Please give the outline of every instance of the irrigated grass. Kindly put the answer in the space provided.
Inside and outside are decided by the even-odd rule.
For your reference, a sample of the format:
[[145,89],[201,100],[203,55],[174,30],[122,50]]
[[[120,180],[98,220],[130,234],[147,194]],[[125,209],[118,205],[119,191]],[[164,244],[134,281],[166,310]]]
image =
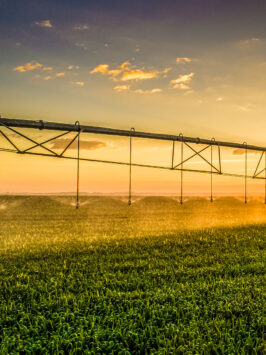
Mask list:
[[[266,219],[265,206],[256,203],[246,206],[225,200],[216,201],[213,205],[197,200],[189,201],[183,206],[177,206],[173,200],[165,198],[145,198],[138,201],[130,208],[119,199],[90,197],[82,199],[83,207],[77,212],[71,205],[72,198],[32,197],[1,197],[0,202],[0,230],[1,253],[0,258],[0,354],[40,353],[55,354],[223,354],[263,354],[263,333],[265,325],[265,300],[264,296]],[[223,224],[228,228],[221,228]]]

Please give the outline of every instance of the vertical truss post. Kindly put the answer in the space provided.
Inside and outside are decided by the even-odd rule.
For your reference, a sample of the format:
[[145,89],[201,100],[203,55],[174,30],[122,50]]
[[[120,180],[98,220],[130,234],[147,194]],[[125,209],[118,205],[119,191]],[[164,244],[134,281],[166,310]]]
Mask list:
[[[210,202],[213,202],[213,145],[211,145],[211,185],[210,198]],[[215,140],[215,138],[212,138],[213,143]]]
[[265,198],[264,202],[266,205],[266,152],[264,152],[265,161],[265,165],[264,168],[265,168],[264,173],[265,181],[264,179],[265,185]]
[[245,141],[243,144],[245,147],[245,198],[244,203],[247,204],[247,144]]
[[219,163],[219,173],[222,174],[221,159],[221,153],[220,146],[218,143],[218,149]]
[[174,161],[175,147],[175,142],[173,139],[172,146],[172,156],[171,169],[174,169]]
[[80,124],[78,120],[77,122],[76,120],[75,125],[78,125],[79,135],[78,133],[77,142],[77,181],[76,198],[76,209],[79,209],[79,179],[80,161]]
[[183,135],[182,133],[178,135],[182,138],[181,145],[181,171],[180,188],[180,203],[182,206],[183,202],[183,159],[184,161],[183,156],[183,152],[184,144],[183,139]]
[[175,141],[173,141],[172,148],[172,163],[171,167],[173,170],[174,166],[174,160],[175,146]]
[[[131,206],[132,202],[132,135],[130,135],[130,141],[129,162],[129,192],[128,205]],[[130,132],[134,132],[136,130],[133,128],[131,128]]]

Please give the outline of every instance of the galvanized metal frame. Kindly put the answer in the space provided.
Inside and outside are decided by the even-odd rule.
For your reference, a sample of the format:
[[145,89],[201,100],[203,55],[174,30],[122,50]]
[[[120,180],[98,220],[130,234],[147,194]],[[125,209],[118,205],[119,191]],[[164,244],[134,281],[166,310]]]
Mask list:
[[[132,201],[132,167],[142,167],[180,171],[181,176],[180,181],[180,203],[183,204],[183,172],[193,172],[206,173],[211,175],[211,182],[210,201],[213,202],[213,174],[240,177],[244,177],[245,181],[245,203],[247,203],[247,180],[248,178],[265,180],[265,205],[266,203],[266,147],[262,147],[249,145],[245,142],[243,144],[217,141],[213,137],[211,140],[196,138],[186,137],[182,134],[174,135],[159,134],[144,132],[139,132],[132,128],[128,131],[99,127],[87,126],[81,125],[77,120],[75,125],[50,122],[0,118],[0,126],[33,143],[32,146],[26,149],[20,149],[6,133],[1,128],[0,133],[4,139],[14,148],[12,149],[4,148],[0,148],[0,151],[22,154],[77,160],[77,183],[76,208],[79,208],[79,181],[80,161],[96,162],[123,165],[129,166],[129,193],[128,204],[131,205]],[[83,158],[80,157],[80,139],[81,133],[90,133],[108,135],[112,135],[129,137],[129,162]],[[172,141],[172,154],[170,166],[155,165],[134,163],[132,161],[132,140],[134,137],[148,139],[152,139]],[[223,173],[220,147],[240,148],[245,150],[245,174]],[[66,131],[53,137],[39,143],[34,139],[16,130],[17,127],[22,128],[59,131]],[[66,146],[60,154],[44,145],[68,134],[72,132],[78,132]],[[250,151],[262,152],[253,175],[248,175],[247,165],[248,163],[247,152]],[[209,165],[210,170],[184,168],[184,164],[195,157],[199,157],[204,162]],[[77,157],[66,156],[65,154],[70,147],[77,139],[78,144]],[[180,142],[181,155],[180,162],[175,164],[175,142]],[[213,163],[213,148],[216,146],[218,150],[218,157],[219,169]],[[201,153],[208,149],[210,147],[211,153],[210,161],[204,157]],[[184,146],[194,153],[184,160]],[[197,151],[191,144],[204,145],[206,146]],[[42,148],[46,153],[32,152],[33,148]],[[265,167],[261,170],[259,169],[264,155],[265,157]]]

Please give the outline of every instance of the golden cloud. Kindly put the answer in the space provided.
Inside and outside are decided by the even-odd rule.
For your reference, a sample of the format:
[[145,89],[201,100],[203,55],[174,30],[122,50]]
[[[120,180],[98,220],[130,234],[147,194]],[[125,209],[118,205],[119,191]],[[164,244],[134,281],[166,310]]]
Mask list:
[[75,84],[78,86],[82,87],[86,84],[85,83],[80,81],[76,81]]
[[188,90],[190,88],[189,85],[190,82],[192,78],[195,74],[196,73],[191,72],[190,74],[186,74],[184,75],[180,74],[177,79],[171,80],[170,83],[173,84],[173,88],[175,88],[183,90]]
[[42,27],[51,28],[53,27],[50,20],[45,20],[43,21],[35,21],[35,25]]
[[16,71],[23,72],[34,70],[40,68],[44,67],[43,66],[43,65],[37,62],[33,61],[34,62],[30,62],[25,64],[21,66],[16,67],[12,70]]
[[103,74],[104,75],[108,74],[109,72],[109,65],[105,64],[99,64],[99,65],[95,67],[91,72],[90,70],[90,74],[99,73]]
[[[90,141],[80,140],[80,149],[85,150],[94,150],[102,148],[107,146],[108,145],[104,142],[100,141]],[[63,149],[70,143],[72,139],[70,138],[59,138],[52,142],[50,146],[51,149]],[[68,149],[73,150],[77,150],[78,146],[77,141],[76,139],[70,146]]]
[[113,77],[115,77],[122,73],[124,70],[128,70],[127,69],[130,64],[131,63],[127,61],[118,66],[114,69],[109,69],[109,65],[107,64],[100,64],[93,69],[90,73],[92,74],[96,73],[100,73],[104,75],[109,75]]
[[58,72],[60,73],[56,73],[57,78],[58,77],[61,77],[65,75],[65,73],[63,72]]
[[[146,71],[148,70],[140,69],[136,69],[131,67],[131,63],[129,61],[125,61],[120,65],[113,69],[110,69],[109,65],[107,64],[100,64],[90,71],[90,74],[99,73],[103,75],[109,75],[112,80],[117,81],[119,80],[124,81],[134,81],[150,79],[158,77],[160,73],[160,72],[156,70]],[[165,68],[161,73],[166,74],[172,68]]]
[[123,70],[127,68],[129,65],[130,67],[130,62],[128,61],[126,61],[122,63],[119,67],[122,71]]
[[44,81],[45,79],[46,81],[51,79],[52,77],[51,76],[48,76],[44,77]]
[[78,70],[80,68],[77,64],[76,66],[72,65],[68,65],[67,68],[68,70],[77,69]]
[[181,64],[190,63],[192,61],[191,58],[185,57],[178,57],[177,59],[176,57],[176,62],[177,64]]
[[109,70],[108,73],[108,75],[113,76],[111,77],[115,77],[118,76],[121,72],[121,70],[119,69],[112,69],[114,70]]
[[[246,151],[245,147],[241,148],[239,148],[234,150],[233,153],[233,155],[243,155],[247,152]],[[249,150],[248,148],[247,153],[250,154],[260,154],[260,152],[253,150]]]
[[54,69],[51,67],[43,67],[42,69],[45,71],[51,71]]
[[123,72],[122,77],[121,75],[121,80],[124,81],[137,80],[135,81],[141,80],[145,80],[154,78],[158,77],[158,71],[145,71],[140,69],[136,69],[134,70],[130,70]]
[[189,85],[181,83],[179,84],[175,84],[174,88],[182,90],[189,90],[190,89]]
[[158,88],[153,88],[155,89],[147,90],[138,89],[134,91],[135,93],[144,94],[152,94],[162,92],[162,89]]
[[161,72],[165,74],[166,74],[171,70],[173,69],[169,67],[168,67],[166,68]]
[[117,85],[119,86],[115,86],[114,89],[115,90],[118,92],[127,91],[131,88],[130,87],[129,85]]

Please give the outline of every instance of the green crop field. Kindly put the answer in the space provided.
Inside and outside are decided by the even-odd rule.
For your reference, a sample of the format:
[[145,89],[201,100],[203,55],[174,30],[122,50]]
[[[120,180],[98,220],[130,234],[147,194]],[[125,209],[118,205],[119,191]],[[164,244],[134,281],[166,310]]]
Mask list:
[[212,204],[203,199],[188,199],[181,207],[173,198],[161,197],[138,197],[129,209],[125,198],[111,197],[81,197],[81,210],[73,208],[73,197],[1,196],[0,204],[0,354],[239,354],[265,354],[263,339],[265,328],[265,260],[266,206],[260,201],[252,200],[246,205],[234,198],[219,198]]

